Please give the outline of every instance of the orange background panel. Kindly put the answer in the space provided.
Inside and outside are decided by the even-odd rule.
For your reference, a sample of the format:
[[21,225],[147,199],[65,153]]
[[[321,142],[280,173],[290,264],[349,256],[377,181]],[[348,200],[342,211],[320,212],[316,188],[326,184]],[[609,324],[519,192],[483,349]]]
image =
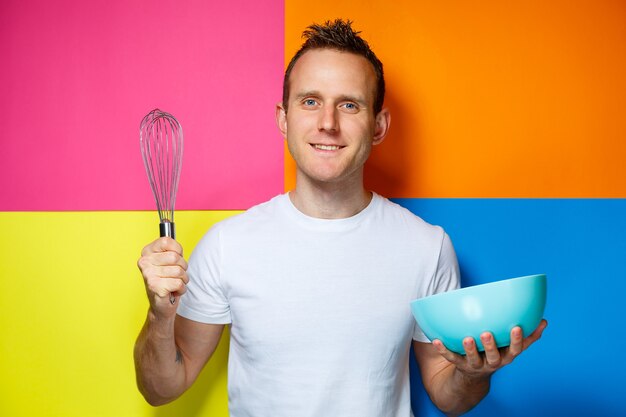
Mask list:
[[[376,2],[321,0],[304,8],[292,0],[286,0],[286,62],[301,45],[300,33],[309,24],[339,17],[351,19],[384,63],[388,91],[386,102],[392,113],[391,131],[385,142],[375,149],[366,171],[366,185],[390,197],[626,197],[626,3],[618,1],[566,1],[510,3],[497,1],[469,2],[434,2],[402,0],[391,3]],[[293,188],[295,181],[293,161],[286,157],[285,188]]]

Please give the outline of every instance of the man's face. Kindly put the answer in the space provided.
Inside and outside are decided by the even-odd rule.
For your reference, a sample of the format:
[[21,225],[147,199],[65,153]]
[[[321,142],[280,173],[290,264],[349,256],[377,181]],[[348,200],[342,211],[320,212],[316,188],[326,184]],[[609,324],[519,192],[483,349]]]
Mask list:
[[372,114],[376,81],[374,70],[368,60],[358,55],[329,49],[314,49],[303,54],[293,67],[290,77],[290,90],[287,113],[282,105],[277,107],[277,120],[280,130],[286,138],[289,150],[296,162],[298,170],[298,181],[345,183],[347,181],[362,181],[363,166],[370,154],[372,145],[382,142],[387,131],[389,116],[386,109],[376,115]]

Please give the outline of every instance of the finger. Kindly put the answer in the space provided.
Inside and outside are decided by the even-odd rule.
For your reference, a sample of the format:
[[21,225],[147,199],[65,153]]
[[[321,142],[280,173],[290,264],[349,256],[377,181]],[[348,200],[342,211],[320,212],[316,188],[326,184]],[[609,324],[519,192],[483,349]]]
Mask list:
[[535,342],[540,339],[544,331],[548,324],[546,320],[542,319],[540,323],[536,329],[527,338],[523,339],[523,350],[527,349],[530,346]]
[[448,350],[440,340],[436,339],[432,341],[433,346],[439,354],[443,357],[448,361],[454,364],[458,364],[458,363],[462,362],[462,357]]
[[178,266],[165,266],[167,267],[162,267],[162,271],[163,275],[161,277],[163,278],[178,279],[182,281],[185,285],[189,283],[189,279],[187,274],[185,270]]
[[175,294],[176,296],[180,296],[186,293],[187,291],[187,286],[183,283],[179,288],[178,290],[172,292],[172,294]]
[[[179,270],[186,271],[188,265],[184,258],[176,253],[169,251],[170,252],[154,253],[148,254],[139,258],[137,265],[145,278],[154,275],[164,277],[166,276],[181,277],[181,272]],[[164,267],[174,267],[179,268],[173,273],[166,273],[160,270]]]
[[489,332],[484,332],[480,337],[484,350],[485,358],[485,362],[492,368],[496,368],[500,366],[501,362],[501,356],[494,339],[493,335]]
[[478,369],[482,368],[483,364],[483,360],[478,350],[475,342],[472,337],[466,337],[463,341],[463,345],[466,355],[466,360],[469,366],[474,369]]
[[145,256],[153,265],[162,266],[177,266],[185,270],[187,269],[188,265],[184,258],[176,252],[170,251],[165,252],[155,253]]
[[182,246],[175,240],[169,237],[162,237],[152,242],[143,248],[142,252],[142,256],[152,253],[171,251],[175,252],[182,256],[183,252]]
[[163,266],[156,269],[156,273],[158,277],[162,278],[166,278],[181,279],[186,285],[189,281],[185,270],[179,266],[176,265],[172,266]]
[[150,282],[148,286],[149,291],[159,298],[165,299],[169,300],[170,293],[174,293],[182,295],[186,292],[186,286],[184,282],[179,279],[163,278],[158,278]]
[[510,337],[510,344],[506,352],[506,361],[510,362],[516,357],[523,351],[523,334],[522,330],[518,325],[511,330]]

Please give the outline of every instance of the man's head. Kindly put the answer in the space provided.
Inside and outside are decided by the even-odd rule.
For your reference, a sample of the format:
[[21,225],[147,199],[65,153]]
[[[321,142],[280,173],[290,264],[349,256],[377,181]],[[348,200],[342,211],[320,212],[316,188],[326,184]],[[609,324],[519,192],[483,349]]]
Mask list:
[[385,84],[383,70],[383,66],[381,62],[370,48],[367,42],[359,36],[359,32],[354,31],[351,26],[351,22],[338,19],[332,22],[328,21],[323,25],[314,24],[308,27],[303,33],[304,43],[291,60],[285,72],[283,87],[283,101],[284,110],[287,111],[290,91],[290,76],[294,66],[303,54],[310,50],[321,49],[332,49],[343,52],[347,52],[362,56],[371,63],[376,75],[376,90],[373,95],[374,99],[373,107],[374,115],[378,114],[381,110],[383,106],[385,91]]

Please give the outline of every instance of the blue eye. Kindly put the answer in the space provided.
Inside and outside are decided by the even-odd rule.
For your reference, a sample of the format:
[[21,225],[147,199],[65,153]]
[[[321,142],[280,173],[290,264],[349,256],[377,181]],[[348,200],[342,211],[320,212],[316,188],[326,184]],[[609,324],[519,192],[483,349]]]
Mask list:
[[316,104],[315,100],[311,99],[308,99],[304,100],[304,105],[308,106],[312,106]]

